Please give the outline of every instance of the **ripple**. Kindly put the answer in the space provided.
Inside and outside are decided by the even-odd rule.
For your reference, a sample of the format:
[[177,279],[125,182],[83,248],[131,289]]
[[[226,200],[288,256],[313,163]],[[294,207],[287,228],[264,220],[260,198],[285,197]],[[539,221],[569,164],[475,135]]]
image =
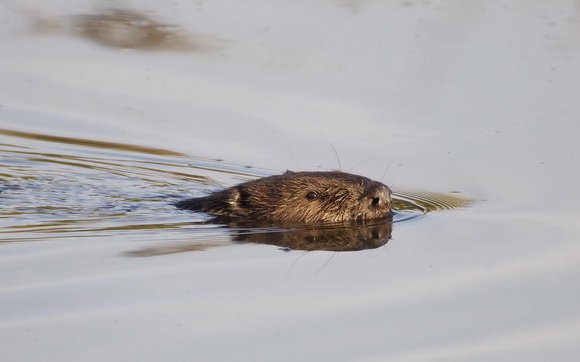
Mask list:
[[98,236],[112,231],[123,232],[127,231],[148,233],[155,229],[178,229],[191,226],[192,216],[177,212],[171,203],[183,194],[200,193],[219,187],[224,183],[233,183],[238,178],[256,178],[265,172],[259,170],[208,159],[188,157],[173,151],[133,145],[40,134],[0,129],[0,199],[0,232],[2,241],[14,241],[22,239],[38,239],[39,235],[62,235],[83,232]]
[[226,244],[247,242],[275,245],[283,249],[347,251],[375,248],[386,244],[391,236],[392,225],[422,217],[427,213],[469,206],[471,201],[458,195],[396,190],[393,195],[393,218],[367,224],[285,227],[231,224],[212,224],[208,216],[175,209],[172,203],[186,195],[201,195],[219,188],[251,179],[270,175],[276,172],[214,160],[191,157],[170,150],[134,145],[0,129],[0,239],[5,242],[44,240],[85,236],[107,237],[124,235],[142,240],[158,240],[162,229],[164,237],[182,243],[128,253],[133,256],[147,256],[205,249]]
[[467,207],[473,203],[473,200],[459,195],[439,193],[432,192],[416,191],[417,192],[409,191],[395,190],[393,194],[394,204],[394,208],[398,210],[416,210],[424,213],[436,211],[441,211]]

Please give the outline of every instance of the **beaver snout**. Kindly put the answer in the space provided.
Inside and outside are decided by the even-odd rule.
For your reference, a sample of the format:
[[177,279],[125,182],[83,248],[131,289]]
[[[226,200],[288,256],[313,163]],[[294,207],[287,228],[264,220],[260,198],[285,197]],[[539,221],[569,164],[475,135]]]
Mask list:
[[367,187],[364,193],[364,199],[368,200],[370,208],[379,209],[385,209],[390,210],[391,200],[391,191],[386,185],[376,182],[372,182],[374,183]]

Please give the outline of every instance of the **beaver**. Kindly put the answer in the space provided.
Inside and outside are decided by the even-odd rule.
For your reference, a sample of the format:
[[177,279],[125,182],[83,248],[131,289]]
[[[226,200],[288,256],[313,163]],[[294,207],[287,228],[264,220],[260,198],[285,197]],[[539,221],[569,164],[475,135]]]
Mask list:
[[204,212],[215,217],[224,219],[253,220],[263,222],[290,224],[331,223],[373,220],[391,217],[391,189],[383,184],[365,177],[338,171],[320,172],[296,172],[288,171],[283,174],[266,177],[246,182],[224,190],[214,192],[207,196],[183,200],[175,204],[178,208]]

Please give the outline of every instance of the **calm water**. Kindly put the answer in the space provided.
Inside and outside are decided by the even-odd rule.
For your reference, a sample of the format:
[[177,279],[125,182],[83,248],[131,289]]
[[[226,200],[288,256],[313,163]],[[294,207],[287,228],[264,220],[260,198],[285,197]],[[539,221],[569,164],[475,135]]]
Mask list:
[[[574,360],[579,353],[580,325],[580,225],[578,221],[578,131],[580,80],[580,8],[575,1],[497,3],[420,1],[216,2],[125,2],[128,11],[111,10],[109,2],[55,1],[0,2],[0,332],[2,360],[121,360],[217,360],[515,361]],[[397,191],[395,220],[353,227],[298,228],[211,223],[207,216],[174,209],[172,202],[285,170],[336,170],[339,162],[343,170],[383,180]]]

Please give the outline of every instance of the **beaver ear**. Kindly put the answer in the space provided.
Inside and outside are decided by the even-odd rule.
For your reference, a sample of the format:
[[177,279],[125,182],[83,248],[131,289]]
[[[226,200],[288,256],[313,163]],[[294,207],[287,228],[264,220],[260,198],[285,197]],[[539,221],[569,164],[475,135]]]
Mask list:
[[286,175],[290,174],[294,174],[295,172],[290,170],[287,170],[282,174]]
[[230,190],[228,203],[232,209],[237,211],[243,213],[252,208],[251,201],[251,194],[247,188],[242,185],[234,187]]
[[229,197],[227,201],[229,205],[233,208],[239,207],[240,205],[241,197],[240,188],[238,187],[232,187],[229,193]]

